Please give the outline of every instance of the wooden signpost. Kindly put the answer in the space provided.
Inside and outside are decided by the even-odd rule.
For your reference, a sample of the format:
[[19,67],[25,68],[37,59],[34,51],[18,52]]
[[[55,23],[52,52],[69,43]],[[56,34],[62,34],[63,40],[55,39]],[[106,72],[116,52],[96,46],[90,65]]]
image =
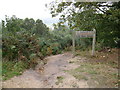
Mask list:
[[74,56],[75,52],[75,39],[76,37],[85,38],[93,38],[92,47],[92,55],[94,55],[95,51],[95,46],[96,34],[96,30],[94,28],[93,31],[73,31],[73,51],[72,49],[73,53]]

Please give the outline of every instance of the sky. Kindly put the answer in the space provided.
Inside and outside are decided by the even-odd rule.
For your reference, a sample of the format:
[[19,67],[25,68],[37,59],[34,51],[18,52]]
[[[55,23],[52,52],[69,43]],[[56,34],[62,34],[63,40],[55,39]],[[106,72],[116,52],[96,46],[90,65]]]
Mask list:
[[35,20],[37,19],[41,19],[43,22],[44,23],[49,27],[52,28],[52,24],[55,23],[59,22],[58,21],[58,17],[52,18],[52,17],[49,10],[45,6],[46,3],[49,3],[53,0],[0,0],[0,19],[3,20],[5,19],[5,15],[9,16],[10,18],[12,15],[16,15],[16,17],[23,19],[28,17],[29,18],[34,18]]

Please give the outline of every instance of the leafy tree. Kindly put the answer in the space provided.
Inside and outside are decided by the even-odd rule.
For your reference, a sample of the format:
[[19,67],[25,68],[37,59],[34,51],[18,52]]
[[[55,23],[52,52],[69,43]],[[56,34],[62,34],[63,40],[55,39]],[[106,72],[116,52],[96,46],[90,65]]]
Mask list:
[[68,22],[68,26],[72,29],[81,30],[92,30],[94,27],[97,31],[97,41],[103,43],[103,46],[107,46],[116,47],[118,42],[120,39],[117,37],[119,37],[118,33],[119,34],[120,14],[120,2],[58,2],[54,1],[56,2],[51,2],[48,6],[50,9],[52,16],[54,17],[60,14],[61,14],[60,20],[64,22]]
[[18,18],[14,15],[10,18],[7,16],[6,16],[5,20],[6,18],[5,22],[6,20],[6,25],[3,20],[3,27],[6,27],[2,29],[5,29],[10,32],[15,33],[21,30],[22,30],[21,27],[22,23],[23,25],[23,20]]
[[34,33],[37,33],[35,34],[43,36],[48,34],[49,28],[41,21],[43,20],[37,19],[36,21]]
[[[11,32],[13,34],[14,32],[14,36],[17,32],[22,31],[27,31],[31,33],[35,33],[37,35],[43,36],[48,34],[49,32],[48,33],[49,29],[42,21],[42,20],[39,19],[35,21],[33,18],[28,19],[30,18],[26,18],[23,20],[24,19],[20,19],[15,16],[12,16],[10,19],[7,15],[6,17],[6,20],[2,22],[3,26],[3,30],[5,34],[5,32],[8,33],[9,31],[9,35]],[[5,23],[6,21],[6,25]]]
[[23,28],[27,30],[32,31],[34,28],[35,24],[35,20],[33,18],[27,19],[29,18],[25,18],[24,23],[23,21],[22,28]]

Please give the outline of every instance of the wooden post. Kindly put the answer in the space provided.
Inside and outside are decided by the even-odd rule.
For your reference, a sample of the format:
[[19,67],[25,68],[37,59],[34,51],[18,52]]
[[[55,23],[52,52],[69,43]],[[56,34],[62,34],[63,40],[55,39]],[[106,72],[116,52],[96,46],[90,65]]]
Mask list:
[[95,47],[96,35],[96,31],[97,30],[93,29],[94,32],[93,37],[92,50],[92,57],[94,55],[95,51]]
[[73,56],[75,56],[75,32],[74,29],[72,35],[73,33],[72,37],[73,35],[73,41],[72,39],[73,44],[72,42],[73,46],[72,51],[73,52]]

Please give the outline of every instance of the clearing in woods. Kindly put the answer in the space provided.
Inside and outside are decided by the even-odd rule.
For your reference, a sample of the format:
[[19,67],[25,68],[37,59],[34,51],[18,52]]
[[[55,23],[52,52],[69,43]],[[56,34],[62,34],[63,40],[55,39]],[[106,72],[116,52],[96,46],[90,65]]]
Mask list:
[[[108,79],[106,75],[105,77],[103,73],[102,75],[98,70],[102,70],[100,69],[103,68],[109,69],[108,71],[113,73],[111,74],[116,74],[117,72],[117,70],[113,68],[108,66],[94,65],[94,66],[89,63],[87,63],[87,59],[83,57],[77,56],[76,56],[73,58],[71,53],[65,53],[63,54],[55,55],[47,57],[46,56],[47,62],[47,63],[44,67],[44,69],[39,70],[40,66],[38,65],[37,65],[35,70],[31,69],[25,71],[22,75],[13,77],[9,80],[4,81],[3,84],[3,88],[79,88],[104,87],[112,87],[112,85],[106,85],[108,84],[102,81],[106,81],[105,80],[109,82],[110,81],[105,79]],[[95,68],[97,69],[94,69]]]

